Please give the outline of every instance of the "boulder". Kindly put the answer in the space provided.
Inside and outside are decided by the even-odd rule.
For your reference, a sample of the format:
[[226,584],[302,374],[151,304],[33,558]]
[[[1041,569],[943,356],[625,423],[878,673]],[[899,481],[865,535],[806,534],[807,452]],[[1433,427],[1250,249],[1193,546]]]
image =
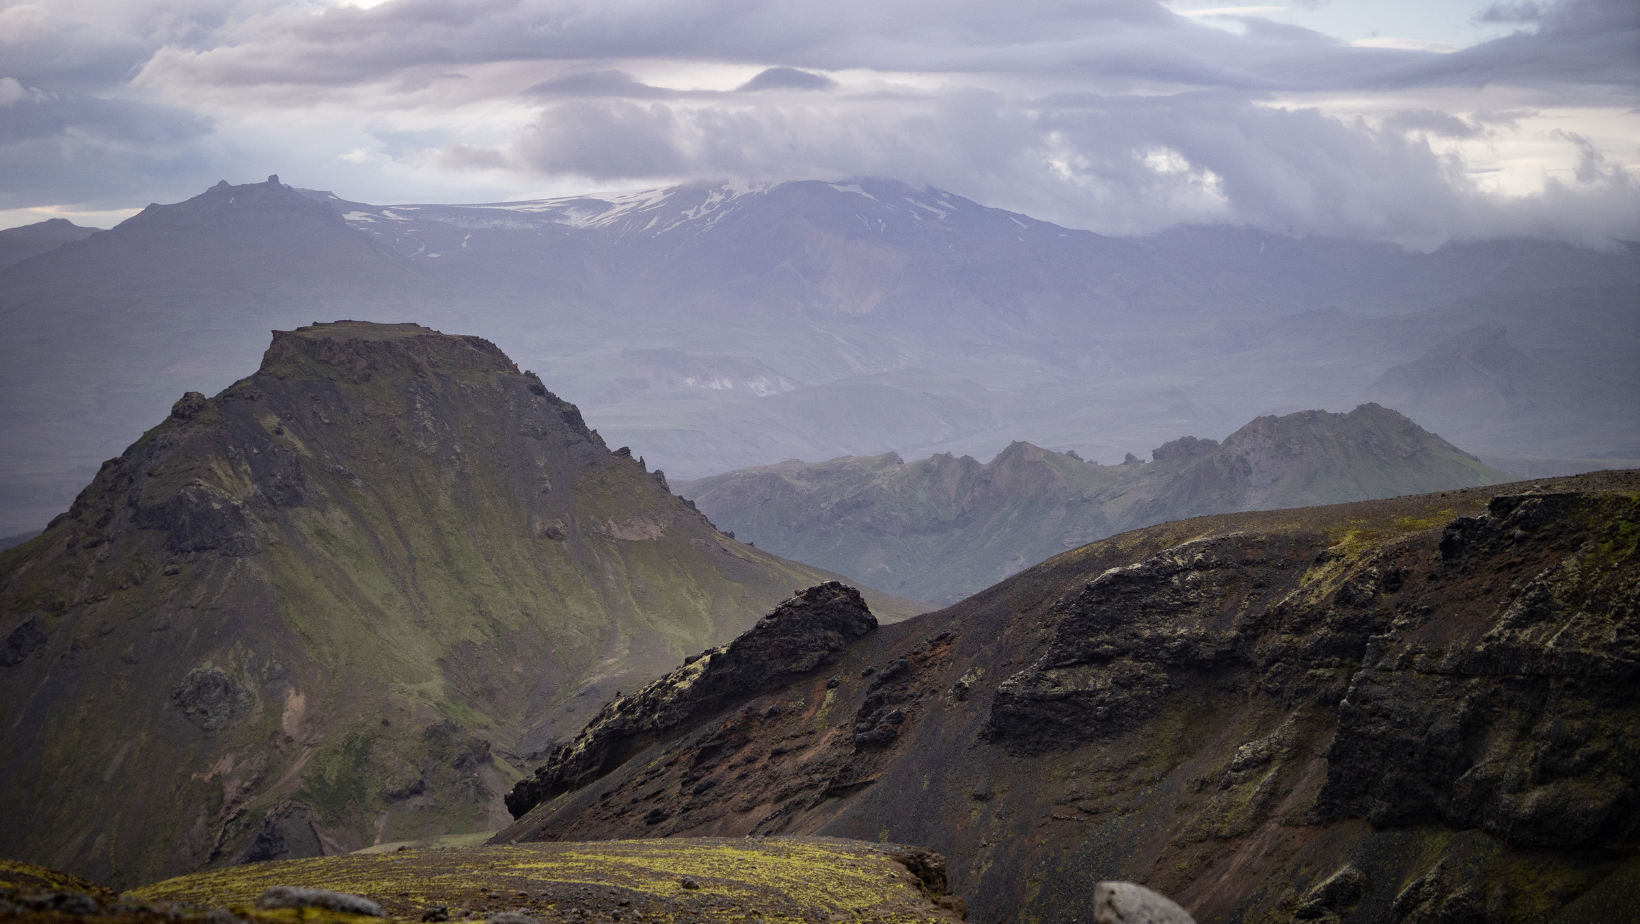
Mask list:
[[1095,886],[1094,917],[1096,924],[1196,924],[1191,915],[1165,896],[1134,883],[1106,881]]
[[263,892],[256,902],[256,907],[261,910],[316,908],[370,917],[385,917],[385,913],[381,906],[375,902],[357,895],[326,890],[291,886],[275,886]]

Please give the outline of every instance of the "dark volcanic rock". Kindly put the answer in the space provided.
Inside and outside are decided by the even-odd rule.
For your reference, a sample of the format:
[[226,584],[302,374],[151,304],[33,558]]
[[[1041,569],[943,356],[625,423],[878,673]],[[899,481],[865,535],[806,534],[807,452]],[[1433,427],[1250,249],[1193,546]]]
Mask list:
[[14,629],[7,637],[3,647],[0,647],[0,666],[10,667],[19,664],[34,651],[47,642],[49,638],[40,626],[37,618],[31,618]]
[[1511,581],[1505,606],[1485,633],[1464,643],[1436,646],[1416,641],[1391,647],[1355,676],[1339,709],[1338,731],[1327,754],[1329,773],[1315,810],[1320,818],[1365,817],[1381,827],[1437,819],[1456,827],[1479,827],[1507,842],[1557,849],[1640,840],[1640,703],[1640,580],[1613,551],[1611,527],[1640,521],[1640,506],[1635,499],[1552,493],[1497,497],[1484,516],[1459,518],[1442,533],[1442,570],[1459,575],[1491,571],[1499,557],[1517,567],[1555,547],[1575,551],[1557,563]]
[[[1251,540],[1235,535],[1182,545],[1140,562],[1103,573],[1059,610],[1051,642],[1036,664],[1006,680],[995,692],[987,735],[1020,751],[1038,750],[1108,737],[1127,730],[1149,717],[1184,675],[1248,661],[1251,655],[1246,622],[1238,619],[1256,588],[1278,584],[1295,546],[1315,538]],[[1369,626],[1356,621],[1348,639],[1328,638],[1324,643],[1344,650],[1364,645]]]
[[832,581],[809,588],[785,602],[728,645],[708,651],[634,695],[613,700],[572,742],[558,747],[533,777],[519,782],[505,800],[509,811],[518,818],[541,802],[598,778],[667,732],[717,710],[734,699],[796,679],[832,661],[849,644],[878,627],[858,590]]
[[198,480],[182,486],[161,504],[137,509],[133,521],[138,527],[166,530],[169,550],[180,553],[218,550],[229,556],[249,556],[261,550],[262,542],[244,505],[221,489]]
[[241,688],[223,671],[208,667],[196,667],[190,671],[171,693],[171,701],[192,722],[207,732],[215,732],[235,721],[246,712],[250,704],[249,694]]
[[267,812],[258,831],[239,861],[249,863],[323,855],[323,849],[314,827],[312,810],[306,805],[286,801],[275,806]]

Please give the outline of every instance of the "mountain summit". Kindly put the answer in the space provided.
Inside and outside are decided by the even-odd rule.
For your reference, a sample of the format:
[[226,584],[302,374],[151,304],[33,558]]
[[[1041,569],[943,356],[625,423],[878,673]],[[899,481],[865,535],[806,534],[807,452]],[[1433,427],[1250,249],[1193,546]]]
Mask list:
[[610,696],[660,675],[682,656],[731,639],[796,588],[832,578],[723,536],[623,447],[612,452],[577,412],[484,339],[446,335],[414,325],[338,322],[276,333],[259,370],[213,397],[187,393],[164,420],[103,469],[43,535],[0,556],[0,744],[11,757],[0,765],[0,851],[128,885],[211,864],[339,852],[389,840],[484,829],[508,820],[501,799],[532,755],[576,730]]

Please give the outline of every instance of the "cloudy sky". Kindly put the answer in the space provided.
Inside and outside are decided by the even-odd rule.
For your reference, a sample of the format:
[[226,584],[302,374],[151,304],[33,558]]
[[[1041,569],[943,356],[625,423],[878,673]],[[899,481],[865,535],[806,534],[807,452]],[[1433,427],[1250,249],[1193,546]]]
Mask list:
[[60,216],[105,228],[149,202],[182,200],[220,179],[247,183],[277,172],[286,182],[375,203],[495,201],[706,180],[736,182],[879,175],[942,188],[1069,225],[1109,233],[1143,233],[1181,222],[1231,222],[1291,233],[1368,236],[1427,248],[1449,239],[1532,234],[1589,243],[1640,238],[1640,4],[1630,0],[1245,0],[1241,7],[1203,0],[912,0],[0,0],[0,228]]

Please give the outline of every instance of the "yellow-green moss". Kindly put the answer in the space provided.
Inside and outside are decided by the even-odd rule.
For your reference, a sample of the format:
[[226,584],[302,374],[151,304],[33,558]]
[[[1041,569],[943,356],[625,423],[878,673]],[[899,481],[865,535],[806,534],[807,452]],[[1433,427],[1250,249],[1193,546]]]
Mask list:
[[[238,908],[250,905],[265,890],[278,884],[338,890],[376,900],[395,918],[414,920],[424,906],[435,904],[493,912],[502,908],[549,913],[574,904],[575,899],[541,898],[541,893],[577,895],[577,889],[615,889],[649,920],[671,922],[681,913],[692,919],[737,921],[752,913],[768,922],[810,921],[814,915],[856,914],[887,924],[948,918],[934,906],[916,879],[887,857],[894,849],[847,841],[772,838],[764,839],[680,839],[409,850],[244,865],[185,876],[131,890],[126,896],[148,902],[180,902]],[[685,889],[684,877],[692,879],[699,888]]]

